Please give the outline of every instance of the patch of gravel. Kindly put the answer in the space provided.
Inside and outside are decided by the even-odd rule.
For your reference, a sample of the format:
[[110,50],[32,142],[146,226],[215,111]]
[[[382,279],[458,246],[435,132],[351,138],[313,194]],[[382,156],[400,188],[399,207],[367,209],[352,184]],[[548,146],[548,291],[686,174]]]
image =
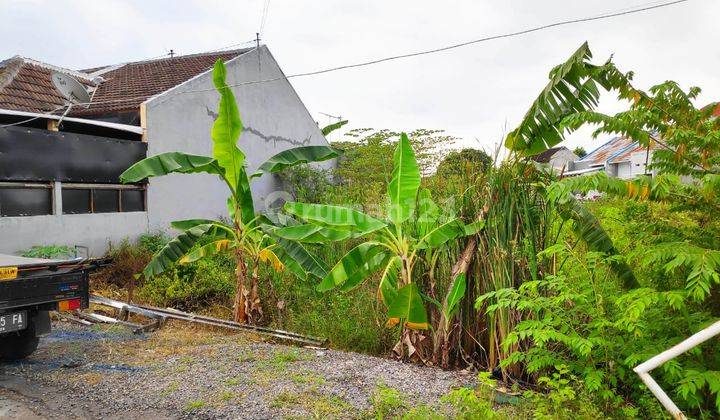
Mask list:
[[[372,395],[380,385],[394,389],[405,395],[410,405],[433,404],[450,390],[473,382],[474,374],[463,371],[448,371],[400,363],[393,360],[348,352],[299,348],[262,342],[244,335],[227,335],[205,331],[189,332],[183,324],[170,325],[160,332],[143,336],[134,336],[121,329],[99,330],[58,322],[51,336],[42,340],[40,349],[26,361],[0,366],[0,386],[26,396],[30,390],[40,395],[31,396],[36,403],[32,410],[41,417],[52,418],[52,413],[46,410],[61,408],[77,417],[98,418],[233,418],[265,419],[287,417],[360,418],[371,417]],[[25,380],[25,387],[8,385],[9,380]],[[184,340],[174,340],[174,334],[183,334]]]

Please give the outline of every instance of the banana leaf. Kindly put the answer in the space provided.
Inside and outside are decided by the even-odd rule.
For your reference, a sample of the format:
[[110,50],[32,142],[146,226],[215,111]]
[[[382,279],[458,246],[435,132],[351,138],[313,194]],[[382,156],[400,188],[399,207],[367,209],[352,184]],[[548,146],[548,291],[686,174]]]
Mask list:
[[317,225],[309,224],[298,225],[275,229],[273,233],[281,238],[304,243],[324,243],[349,239],[355,236],[352,231],[337,230]]
[[322,128],[322,134],[325,136],[338,129],[348,123],[348,120],[344,120],[331,124],[330,124]]
[[207,244],[195,249],[184,256],[178,261],[181,264],[185,264],[193,262],[197,260],[224,252],[232,248],[234,242],[227,239],[222,239]]
[[237,142],[243,130],[243,126],[235,98],[231,90],[226,83],[226,67],[219,58],[214,65],[213,76],[213,82],[220,95],[220,100],[217,117],[212,127],[211,136],[213,143],[213,156],[225,171],[227,180],[233,192],[238,192],[238,188],[241,183],[241,175],[245,173],[245,155],[237,146]]
[[327,274],[327,269],[324,263],[309,252],[299,243],[280,238],[276,238],[277,243],[282,252],[276,252],[281,261],[287,266],[291,268],[294,273],[296,273],[293,266],[296,265],[302,268],[303,271],[319,279],[323,279]]
[[361,212],[349,208],[337,206],[318,204],[294,203],[286,203],[284,208],[288,213],[315,224],[339,230],[344,230],[356,232],[362,234],[366,234],[385,227],[385,223]]
[[389,218],[394,224],[399,225],[411,216],[415,208],[418,191],[420,185],[421,179],[419,168],[412,148],[406,134],[402,133],[401,138],[396,148],[393,156],[394,166],[391,180],[388,185],[387,190],[390,201]]
[[330,270],[317,287],[317,291],[326,291],[342,285],[348,282],[353,286],[358,284],[365,279],[382,266],[383,259],[387,256],[386,248],[377,242],[365,242],[352,249],[336,263],[336,265]]
[[261,175],[264,173],[276,173],[290,167],[305,163],[325,161],[340,156],[343,152],[328,146],[306,146],[289,149],[279,153],[273,156],[262,164],[252,176],[253,178]]
[[159,251],[152,258],[143,271],[144,276],[147,278],[160,274],[178,262],[183,257],[187,254],[201,241],[233,240],[235,235],[224,226],[216,224],[203,224],[191,228],[185,231],[169,242]]
[[401,270],[401,266],[402,262],[400,256],[393,256],[388,262],[383,272],[378,289],[378,298],[389,308],[397,296],[398,292],[397,286],[398,282],[398,277]]
[[[558,208],[561,216],[566,220],[572,220],[574,232],[578,238],[585,242],[589,250],[604,253],[608,255],[615,255],[619,254],[607,232],[601,226],[597,218],[579,202],[571,196],[564,202],[560,203]],[[626,262],[622,261],[612,260],[610,264],[611,268],[622,282],[625,289],[632,289],[640,286],[632,270]]]
[[121,183],[130,183],[139,182],[147,178],[175,173],[181,173],[186,174],[203,172],[218,175],[224,178],[224,170],[214,158],[177,152],[169,152],[146,158],[136,163],[123,172],[120,176]]
[[415,283],[410,283],[401,288],[388,310],[388,326],[396,325],[401,319],[405,319],[405,324],[408,328],[415,329],[428,329],[429,325],[426,310],[418,288]]

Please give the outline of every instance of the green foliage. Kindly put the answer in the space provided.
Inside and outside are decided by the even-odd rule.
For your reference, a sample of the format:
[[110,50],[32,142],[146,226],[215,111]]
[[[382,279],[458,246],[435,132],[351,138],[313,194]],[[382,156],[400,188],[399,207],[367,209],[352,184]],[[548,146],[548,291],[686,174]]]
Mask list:
[[[393,167],[392,157],[401,133],[388,130],[358,129],[346,133],[346,140],[333,143],[333,146],[344,151],[344,155],[339,158],[336,173],[339,184],[335,189],[334,194],[327,202],[345,205],[358,204],[367,212],[374,213],[386,198],[384,193],[390,180]],[[444,134],[441,130],[431,130],[419,129],[406,133],[413,149],[421,174],[428,175],[435,169],[446,153],[447,149],[458,139]]]
[[[389,291],[389,281],[382,281],[379,294],[388,307],[388,326],[394,326],[402,320],[405,327],[413,329],[427,329],[429,325],[426,310],[413,272],[416,262],[430,250],[437,250],[450,240],[476,233],[482,224],[467,226],[457,218],[439,219],[438,208],[431,200],[428,192],[423,193],[419,211],[415,212],[421,179],[420,170],[408,137],[403,133],[393,155],[394,167],[391,180],[388,184],[388,201],[387,220],[383,221],[351,208],[329,205],[298,203],[286,203],[284,210],[310,224],[280,230],[280,235],[291,235],[294,240],[313,242],[327,242],[348,237],[342,232],[348,232],[358,237],[373,234],[372,239],[358,245],[341,258],[328,273],[317,288],[323,291],[338,287],[344,291],[351,290],[381,269],[386,273],[397,266],[397,258],[400,258],[400,275],[393,278],[398,294]],[[415,231],[422,231],[422,236],[410,235]],[[385,274],[383,280],[389,280]]]
[[[317,262],[306,253],[300,245],[282,241],[275,242],[267,225],[262,231],[256,226],[259,219],[255,214],[255,208],[250,187],[250,180],[265,173],[275,173],[292,166],[331,159],[339,155],[338,151],[326,146],[308,146],[282,151],[260,165],[258,172],[249,178],[246,168],[245,155],[237,145],[243,126],[235,98],[226,81],[226,67],[219,58],[213,68],[213,82],[220,96],[218,115],[212,127],[213,157],[205,157],[173,152],[147,158],[131,166],[119,178],[124,182],[137,182],[150,177],[174,173],[189,173],[206,172],[217,175],[229,188],[228,211],[231,220],[230,224],[196,220],[176,222],[174,227],[183,231],[178,237],[168,243],[156,254],[143,271],[146,278],[161,274],[178,262],[188,263],[220,253],[233,251],[236,257],[237,289],[237,299],[234,317],[236,321],[253,322],[262,315],[257,294],[258,279],[257,274],[259,263],[271,263],[275,269],[280,270],[287,264],[292,272],[304,278],[304,271],[317,274],[318,268]],[[249,271],[251,280],[250,295],[246,297],[244,290]],[[271,221],[265,216],[264,222]]]
[[[554,378],[555,382],[540,381],[551,387],[568,387],[568,377],[561,380],[555,375],[575,377],[580,382],[556,395],[561,406],[564,399],[574,398],[579,384],[605,412],[623,411],[629,403],[641,401],[647,395],[632,367],[690,335],[712,319],[710,315],[693,307],[685,290],[658,291],[648,288],[641,288],[623,293],[612,279],[608,264],[615,258],[592,252],[582,253],[558,244],[542,252],[540,257],[564,262],[556,275],[549,274],[538,280],[525,282],[518,287],[499,290],[485,294],[478,299],[477,306],[484,305],[489,315],[508,307],[526,314],[502,343],[504,347],[516,349],[501,363],[506,366],[522,364],[530,374]],[[671,361],[659,368],[656,375],[664,389],[674,389],[674,398],[687,409],[713,409],[708,401],[714,401],[720,389],[714,388],[713,378],[720,365],[720,358],[707,345],[698,350]]]
[[574,149],[573,148],[573,153],[579,157],[579,158],[583,158],[584,157],[587,155],[587,152],[584,147],[579,146]]
[[294,201],[309,203],[322,203],[331,201],[330,193],[333,188],[331,181],[332,174],[328,170],[316,169],[309,165],[299,165],[292,168],[288,168],[278,174],[285,187],[292,195]]
[[396,417],[402,409],[407,408],[406,396],[396,389],[382,385],[378,385],[372,395],[371,400],[375,419],[380,420]]
[[598,102],[601,88],[606,90],[627,88],[631,74],[625,75],[618,71],[610,59],[602,65],[595,65],[590,62],[592,55],[587,43],[583,43],[571,56],[568,60],[552,69],[549,75],[549,82],[532,104],[518,127],[508,134],[505,140],[505,146],[523,156],[532,156],[557,145],[564,139],[565,134],[576,129],[578,125],[566,124],[565,120],[575,115],[594,109]]
[[329,134],[347,124],[349,120],[342,120],[335,123],[327,125],[321,129],[322,134],[325,136],[329,135]]
[[48,245],[46,246],[33,246],[29,249],[21,252],[21,256],[31,258],[55,259],[60,258],[68,258],[75,255],[75,251],[71,248],[67,246]]
[[467,388],[459,388],[452,391],[448,394],[442,397],[441,401],[448,403],[454,407],[456,411],[455,418],[464,420],[479,419],[496,419],[501,418],[493,409],[492,400],[485,399],[481,398],[475,390]]
[[437,170],[437,175],[443,177],[461,176],[468,173],[472,173],[485,172],[493,163],[492,159],[486,152],[479,150],[470,148],[466,148],[461,150],[448,153],[446,157],[439,163]]
[[717,102],[698,109],[694,104],[701,92],[700,88],[692,87],[685,91],[675,81],[666,81],[650,88],[648,92],[632,87],[620,91],[620,98],[628,100],[631,104],[629,109],[611,116],[595,112],[582,112],[567,119],[566,124],[575,128],[586,123],[599,124],[594,134],[607,133],[615,133],[629,137],[639,142],[642,146],[654,148],[650,167],[658,169],[662,172],[667,172],[700,178],[707,174],[717,174],[720,169],[720,121],[714,114],[717,109]]
[[191,264],[177,266],[161,274],[145,279],[141,284],[137,292],[138,298],[151,304],[163,307],[171,307],[182,310],[193,311],[204,310],[218,304],[228,306],[232,304],[232,297],[235,291],[235,285],[233,273],[234,265],[233,259],[223,255],[218,255],[213,257],[199,260]]

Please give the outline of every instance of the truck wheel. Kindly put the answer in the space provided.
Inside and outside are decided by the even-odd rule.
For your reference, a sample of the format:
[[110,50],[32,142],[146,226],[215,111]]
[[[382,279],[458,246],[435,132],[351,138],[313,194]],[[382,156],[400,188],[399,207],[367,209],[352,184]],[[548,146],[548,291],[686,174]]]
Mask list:
[[7,361],[22,359],[30,355],[37,349],[39,342],[39,337],[36,336],[34,322],[31,322],[26,329],[19,332],[6,334],[7,335],[0,336],[0,360]]

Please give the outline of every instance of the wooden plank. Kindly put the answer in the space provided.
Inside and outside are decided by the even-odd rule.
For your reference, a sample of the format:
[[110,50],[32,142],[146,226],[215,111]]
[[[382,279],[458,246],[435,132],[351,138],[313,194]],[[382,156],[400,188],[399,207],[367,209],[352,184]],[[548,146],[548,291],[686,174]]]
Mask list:
[[142,142],[147,143],[148,140],[147,135],[147,117],[146,102],[145,104],[144,102],[140,104],[140,125],[142,129],[142,136],[141,138]]

